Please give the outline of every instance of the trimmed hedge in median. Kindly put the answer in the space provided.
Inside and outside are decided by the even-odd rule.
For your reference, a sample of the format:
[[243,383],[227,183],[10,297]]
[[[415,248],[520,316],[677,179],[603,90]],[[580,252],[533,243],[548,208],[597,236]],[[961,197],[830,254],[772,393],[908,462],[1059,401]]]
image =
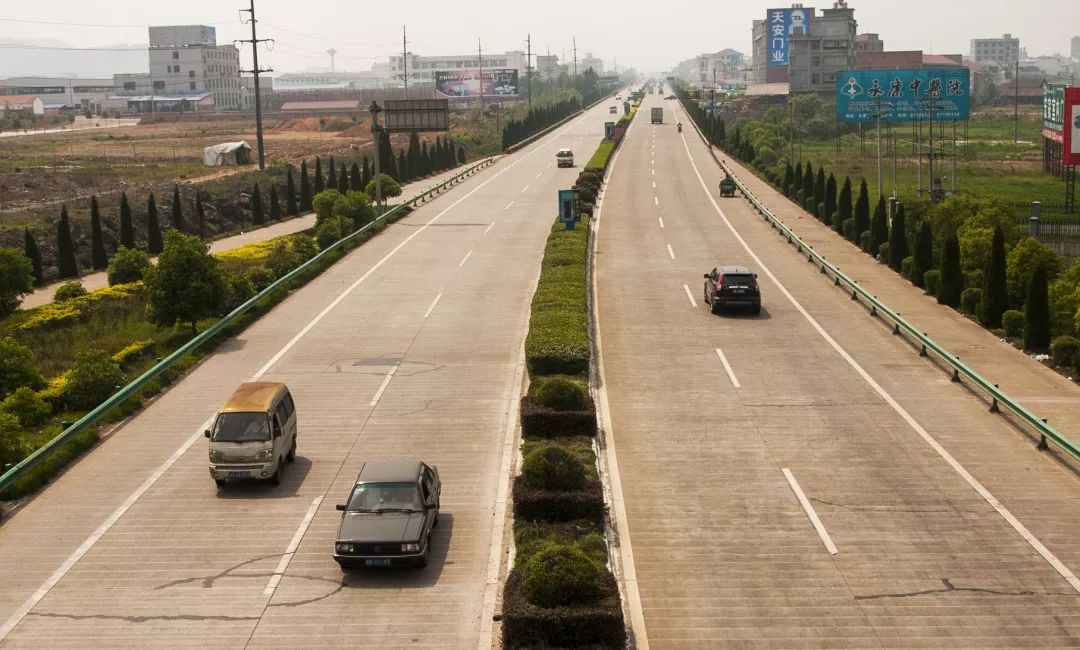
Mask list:
[[623,616],[616,580],[609,571],[602,572],[600,597],[593,602],[547,608],[531,604],[525,594],[522,569],[514,568],[508,576],[504,591],[502,620],[504,643],[507,647],[567,647],[598,646],[608,648],[621,648],[625,646],[626,640]]
[[585,264],[588,241],[588,218],[582,218],[578,228],[568,232],[560,221],[554,224],[547,243],[539,282],[532,303],[532,314],[526,344],[526,358],[530,375],[583,375],[587,373],[589,361],[589,345],[586,307]]

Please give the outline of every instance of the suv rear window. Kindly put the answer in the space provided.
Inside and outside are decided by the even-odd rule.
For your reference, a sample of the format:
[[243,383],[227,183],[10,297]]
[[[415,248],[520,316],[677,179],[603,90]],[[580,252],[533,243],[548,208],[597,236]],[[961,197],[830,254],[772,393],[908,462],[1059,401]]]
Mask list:
[[754,281],[752,275],[725,275],[723,278],[723,288],[749,288],[753,287]]

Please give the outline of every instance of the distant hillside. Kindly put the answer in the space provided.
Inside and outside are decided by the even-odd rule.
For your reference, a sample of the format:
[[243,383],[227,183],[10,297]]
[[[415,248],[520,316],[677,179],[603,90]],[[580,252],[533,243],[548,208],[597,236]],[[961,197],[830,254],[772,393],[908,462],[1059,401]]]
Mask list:
[[[116,72],[148,72],[148,55],[145,49],[130,51],[50,50],[44,49],[24,49],[9,47],[0,47],[0,78],[27,76],[111,77]],[[0,37],[0,44],[26,46],[69,47],[67,43],[51,40],[26,41]],[[138,44],[113,44],[102,46],[106,48],[123,48],[138,47]]]

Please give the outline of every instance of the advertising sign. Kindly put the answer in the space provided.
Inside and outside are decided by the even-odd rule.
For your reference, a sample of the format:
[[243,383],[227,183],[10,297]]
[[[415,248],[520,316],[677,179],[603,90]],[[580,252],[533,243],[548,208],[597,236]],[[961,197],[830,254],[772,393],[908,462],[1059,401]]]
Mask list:
[[1043,124],[1044,128],[1061,133],[1064,129],[1064,104],[1065,86],[1062,84],[1044,84],[1043,105]]
[[786,67],[789,63],[789,47],[791,35],[809,35],[809,26],[812,15],[813,9],[809,8],[768,9],[766,23],[766,37],[768,44],[768,67]]
[[970,74],[967,68],[933,68],[913,70],[889,70],[845,71],[836,75],[836,116],[838,121],[853,123],[871,123],[876,121],[880,105],[882,123],[896,123],[928,120],[932,108],[934,121],[962,121],[968,119],[970,106]]
[[1066,88],[1063,93],[1064,111],[1067,122],[1064,129],[1064,138],[1063,161],[1064,165],[1075,165],[1080,164],[1080,88]]
[[479,97],[516,99],[518,95],[518,69],[485,69],[481,70],[477,68],[435,72],[435,97],[442,99],[474,99]]
[[610,140],[614,132],[615,122],[604,122],[605,135],[605,139]]
[[386,119],[385,128],[390,132],[405,131],[449,131],[449,122],[448,99],[416,99],[414,100],[385,100],[384,109]]
[[577,192],[572,189],[558,190],[559,212],[559,219],[565,223],[568,230],[574,229],[574,221],[578,218],[577,201]]

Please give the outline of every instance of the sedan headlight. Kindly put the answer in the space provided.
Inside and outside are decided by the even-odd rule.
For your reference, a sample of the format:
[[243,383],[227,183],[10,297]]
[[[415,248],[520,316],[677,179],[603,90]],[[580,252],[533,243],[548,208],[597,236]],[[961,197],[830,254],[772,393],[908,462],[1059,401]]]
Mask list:
[[335,544],[335,548],[336,552],[341,553],[351,553],[353,550],[353,544],[339,542]]
[[217,450],[211,450],[209,453],[209,460],[212,462],[224,462],[226,458],[225,454],[221,451]]
[[418,552],[420,549],[420,543],[403,543],[401,547],[403,552]]
[[269,460],[272,455],[272,449],[263,449],[256,452],[255,456],[255,460]]

